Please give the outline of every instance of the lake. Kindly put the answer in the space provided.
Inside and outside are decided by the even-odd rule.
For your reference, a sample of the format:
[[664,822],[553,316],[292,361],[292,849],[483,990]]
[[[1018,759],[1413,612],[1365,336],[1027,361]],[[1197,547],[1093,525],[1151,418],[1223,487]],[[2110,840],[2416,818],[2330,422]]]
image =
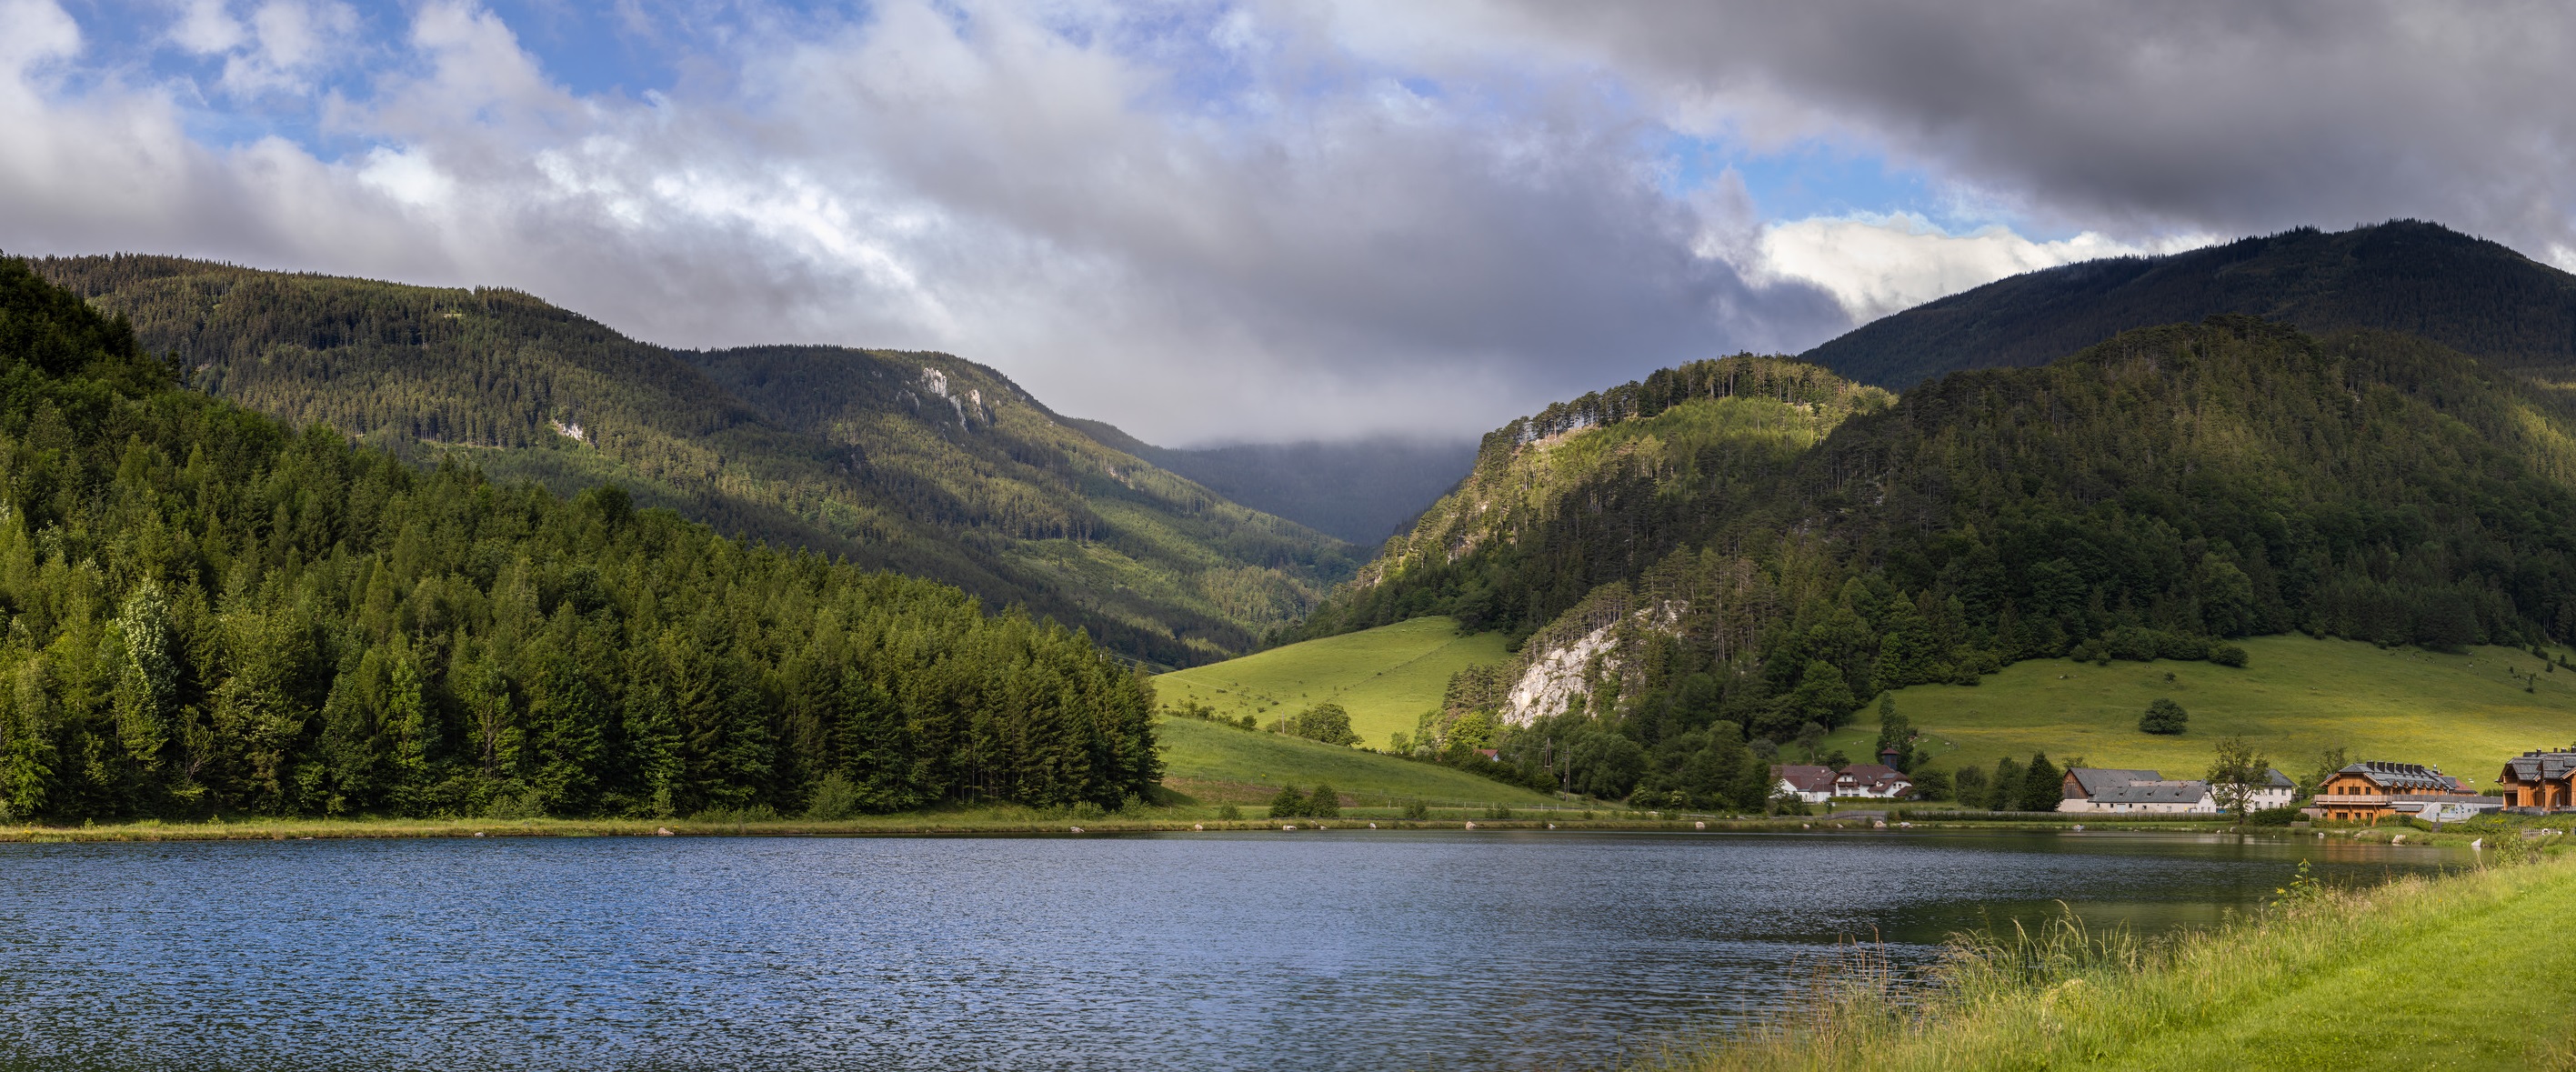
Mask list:
[[1776,834],[1340,831],[1064,838],[556,839],[0,845],[0,1049],[45,1067],[297,1068],[1306,1069],[1598,1067],[1666,1038],[1774,1002],[1841,938],[1877,936],[1901,963],[1922,964],[1946,933],[1992,919],[2041,917],[2063,900],[2091,918],[2162,932],[2258,905],[2304,858],[2343,883],[2466,864],[2449,850],[2188,834],[1915,832]]

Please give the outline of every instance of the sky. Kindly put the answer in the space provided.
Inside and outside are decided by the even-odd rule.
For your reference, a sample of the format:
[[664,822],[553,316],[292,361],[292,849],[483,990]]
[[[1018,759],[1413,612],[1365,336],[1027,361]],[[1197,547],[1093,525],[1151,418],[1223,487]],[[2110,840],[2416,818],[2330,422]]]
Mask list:
[[2245,234],[2428,218],[2576,270],[2576,18],[2549,4],[1819,0],[1791,4],[1617,0],[890,1],[871,3],[252,0],[0,0],[0,250],[15,255],[149,251],[424,284],[523,289],[645,340],[684,348],[791,342],[946,351],[999,368],[1061,413],[1107,420],[1164,445],[1474,434],[1547,404],[1684,361],[1743,351],[1797,353],[1872,318],[2017,272],[2093,257],[2173,251]]

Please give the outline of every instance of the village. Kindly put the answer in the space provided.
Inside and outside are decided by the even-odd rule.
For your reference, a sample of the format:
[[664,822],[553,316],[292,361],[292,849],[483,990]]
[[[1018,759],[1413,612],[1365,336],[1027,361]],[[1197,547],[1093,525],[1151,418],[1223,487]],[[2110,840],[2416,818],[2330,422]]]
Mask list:
[[[2301,820],[2373,825],[2392,817],[2442,823],[2501,813],[2537,815],[2576,810],[2576,747],[2568,750],[2531,750],[2505,760],[2491,791],[2481,792],[2468,781],[2423,764],[2377,760],[2354,762],[2337,769],[2308,791],[2278,769],[2266,768],[2258,779],[2214,785],[2207,779],[2169,778],[2157,770],[2072,766],[2063,771],[2058,813],[2097,815],[2195,815],[2246,814],[2296,807]],[[1874,763],[1773,765],[1775,796],[1808,805],[1881,804],[1921,799],[1915,780],[1898,768],[1904,754],[1889,748]]]

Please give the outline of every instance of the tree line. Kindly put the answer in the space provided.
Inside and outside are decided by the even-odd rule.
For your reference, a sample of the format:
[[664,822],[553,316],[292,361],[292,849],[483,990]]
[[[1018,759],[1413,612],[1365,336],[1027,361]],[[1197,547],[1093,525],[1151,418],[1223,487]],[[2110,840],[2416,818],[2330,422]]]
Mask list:
[[809,811],[891,810],[964,799],[1117,808],[1158,783],[1150,685],[1075,631],[1019,613],[989,614],[959,589],[723,538],[666,510],[640,510],[614,485],[564,500],[530,483],[497,483],[453,460],[425,470],[318,426],[300,431],[177,386],[177,367],[144,355],[132,328],[34,276],[23,261],[0,260],[0,761],[0,813],[45,822],[224,815],[676,815]]

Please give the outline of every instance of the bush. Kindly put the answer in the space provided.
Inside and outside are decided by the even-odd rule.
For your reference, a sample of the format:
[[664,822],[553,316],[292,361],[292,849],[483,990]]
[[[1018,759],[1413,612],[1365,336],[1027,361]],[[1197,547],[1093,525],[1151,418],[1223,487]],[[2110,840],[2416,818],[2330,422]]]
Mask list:
[[836,821],[850,818],[859,812],[861,803],[857,788],[840,772],[834,771],[826,774],[816,785],[805,814],[806,818],[819,821]]
[[1417,799],[1407,803],[1403,810],[1403,818],[1410,820],[1423,820],[1429,818],[1429,808],[1424,801]]
[[2241,668],[2247,665],[2248,653],[2239,645],[2223,643],[2211,646],[2207,657],[2209,662],[2228,667]]
[[1269,805],[1268,816],[1272,818],[1302,817],[1306,815],[1308,806],[1307,798],[1293,785],[1282,786]]
[[1241,810],[1235,805],[1230,803],[1223,805],[1218,809],[1216,817],[1222,821],[1233,821],[1242,819]]
[[1279,723],[1281,732],[1331,745],[1350,746],[1359,744],[1361,739],[1351,727],[1348,712],[1338,703],[1326,702],[1301,712]]
[[2142,732],[2159,735],[2178,735],[2184,733],[2187,720],[2187,711],[2170,698],[2158,698],[2151,703],[2139,722],[2139,728]]
[[2260,827],[2286,827],[2303,817],[2299,808],[2295,806],[2283,806],[2251,811],[2244,818],[2244,825]]
[[1318,784],[1307,798],[1305,814],[1310,817],[1323,818],[1338,818],[1340,814],[1337,792],[1327,784]]

